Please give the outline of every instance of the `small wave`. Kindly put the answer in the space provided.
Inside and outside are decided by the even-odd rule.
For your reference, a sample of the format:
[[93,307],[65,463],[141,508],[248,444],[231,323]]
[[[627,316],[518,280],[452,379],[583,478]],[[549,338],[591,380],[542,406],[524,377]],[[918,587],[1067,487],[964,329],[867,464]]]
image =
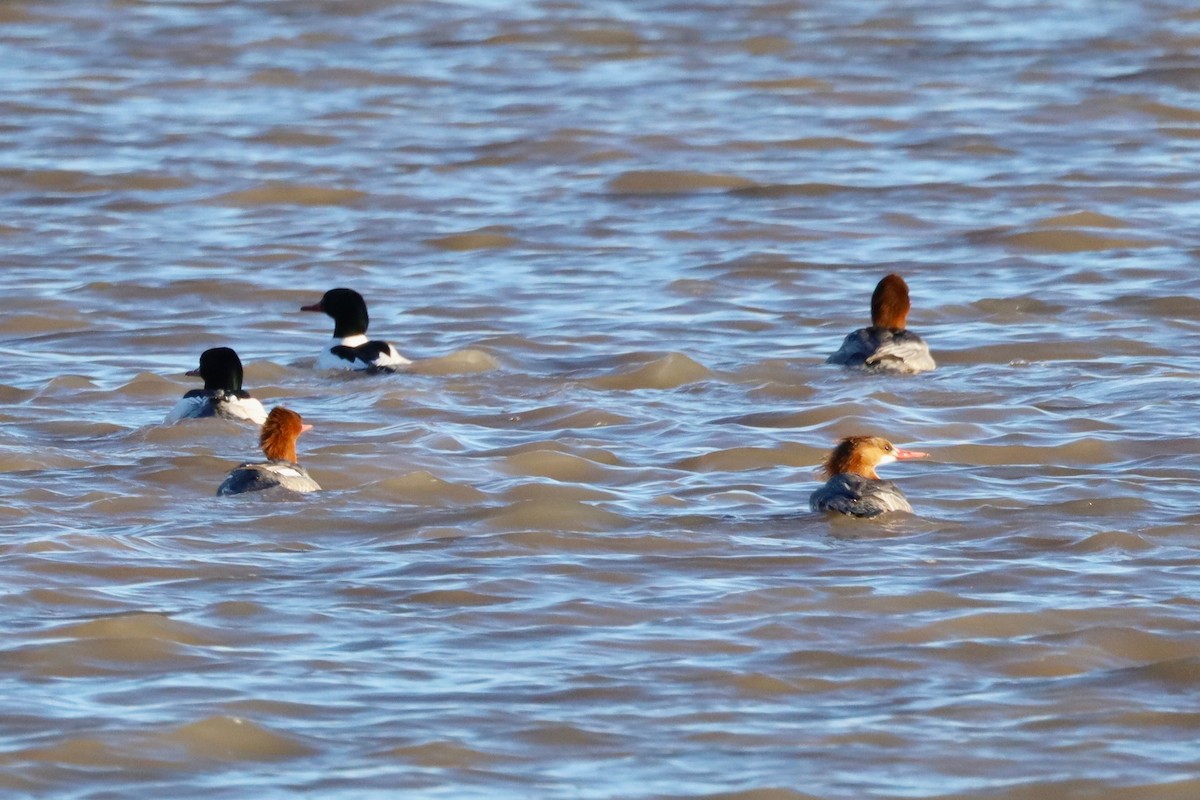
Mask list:
[[1123,295],[1117,298],[1105,301],[1103,305],[1118,312],[1139,311],[1150,317],[1173,320],[1179,319],[1192,321],[1200,319],[1200,299],[1189,296],[1176,296],[1156,297],[1137,295]]
[[424,605],[444,606],[454,608],[500,605],[514,602],[517,598],[509,596],[490,594],[466,590],[455,590],[445,589],[427,591],[414,593],[406,596],[405,601],[409,603]]
[[[31,747],[19,750],[9,750],[0,755],[0,765],[24,763],[29,764],[53,764],[56,768],[73,767],[88,771],[121,769],[138,770],[161,768],[167,765],[141,757],[131,757],[118,746],[93,737],[67,737],[51,745]],[[34,796],[45,791],[45,784],[40,782],[18,782],[18,768],[0,775],[0,787],[11,790],[21,789],[28,792],[28,796]]]
[[1113,463],[1115,455],[1112,443],[1097,438],[1083,438],[1057,445],[1043,447],[1013,444],[1003,445],[954,444],[938,449],[938,459],[942,461],[991,466],[1020,464],[1035,465],[1053,464],[1062,466],[1069,465],[1107,465]]
[[[610,466],[617,463],[616,457],[606,451],[598,450],[589,450],[590,459],[569,453],[552,450],[532,450],[518,453],[508,457],[505,461],[505,465],[508,470],[520,475],[543,477],[562,482],[606,485],[612,481]],[[598,457],[603,459],[603,463],[593,459]]]
[[142,674],[148,669],[194,669],[204,659],[190,651],[190,647],[226,644],[228,638],[203,628],[175,621],[159,614],[137,613],[105,618],[58,628],[43,634],[60,640],[41,644],[35,644],[0,653],[0,663],[12,667],[16,666],[40,676],[95,676],[132,672]]
[[406,502],[419,505],[456,506],[477,505],[487,501],[487,495],[473,487],[444,480],[426,471],[416,471],[394,478],[386,479],[373,484],[366,490],[366,494],[383,496],[392,502]]
[[616,375],[605,376],[588,379],[583,383],[594,388],[608,390],[669,389],[711,378],[711,372],[705,367],[682,353],[670,353],[629,372]]
[[1192,656],[1184,658],[1177,658],[1123,670],[1119,673],[1119,677],[1131,681],[1144,679],[1147,683],[1162,687],[1176,687],[1181,691],[1187,691],[1200,684],[1200,657]]
[[340,67],[332,67],[303,70],[283,67],[274,67],[256,70],[250,77],[250,82],[268,86],[341,88],[346,87],[401,86],[429,86],[438,85],[438,81],[421,77],[405,75],[390,71],[379,71]]
[[467,251],[483,249],[492,249],[509,247],[519,242],[516,238],[510,234],[506,228],[500,227],[488,227],[476,230],[434,238],[424,240],[426,244],[439,249],[450,251]]
[[1141,552],[1155,548],[1153,544],[1140,535],[1121,531],[1108,531],[1092,535],[1066,548],[1068,550],[1087,553],[1103,552],[1112,550],[1124,552]]
[[1066,305],[1049,303],[1037,297],[1026,295],[1021,296],[1001,298],[983,298],[971,304],[975,308],[987,314],[1000,316],[1009,319],[1021,315],[1048,316],[1058,314],[1066,310]]
[[735,190],[738,195],[742,196],[766,198],[796,197],[822,197],[844,193],[858,193],[868,191],[862,188],[839,184],[814,182],[804,183],[784,183],[754,184],[744,187],[739,187]]
[[962,135],[940,136],[931,138],[912,145],[907,149],[919,153],[925,152],[940,155],[952,153],[968,154],[974,156],[1015,156],[1017,152],[999,144],[989,137],[977,134]]
[[738,47],[753,55],[768,55],[786,52],[794,47],[793,41],[788,37],[780,35],[760,35],[746,38],[737,43]]
[[0,385],[0,404],[13,405],[27,401],[36,395],[36,391],[7,385]]
[[808,77],[792,77],[785,78],[746,81],[742,85],[749,88],[771,91],[828,91],[834,87],[828,80]]
[[778,466],[800,467],[818,464],[823,454],[820,450],[785,444],[775,448],[749,447],[738,447],[715,451],[701,455],[682,459],[671,465],[672,468],[696,472],[733,472],[749,470],[765,469]]
[[470,422],[490,427],[509,428],[517,425],[523,430],[558,431],[573,429],[588,429],[628,424],[631,419],[611,411],[593,408],[577,408],[573,406],[549,406],[525,411],[514,411],[506,413],[472,417]]
[[397,758],[426,768],[443,769],[475,769],[499,762],[516,760],[513,757],[481,751],[453,742],[443,741],[436,741],[415,745],[391,748],[383,753],[390,758]]
[[636,170],[626,172],[611,180],[609,184],[610,191],[616,194],[631,195],[653,194],[662,195],[677,195],[703,192],[741,190],[748,189],[757,185],[754,181],[735,175],[689,171],[659,170]]
[[[686,795],[693,800],[822,800],[821,797],[791,789],[779,787],[761,787],[755,788],[710,794],[696,795]],[[675,800],[684,797],[666,795],[662,800]]]
[[175,176],[152,173],[95,174],[81,171],[56,169],[47,170],[8,169],[0,171],[0,176],[36,190],[78,193],[113,192],[124,190],[139,191],[161,191],[185,188],[191,183]]
[[628,521],[619,514],[563,496],[560,491],[548,496],[540,496],[518,501],[489,516],[489,521],[497,529],[510,531],[597,532],[623,528]]
[[220,205],[233,206],[260,206],[283,205],[310,206],[352,206],[369,196],[366,192],[350,189],[345,189],[281,182],[239,191],[228,192],[211,198],[209,202]]
[[156,373],[140,372],[134,378],[118,388],[117,392],[122,395],[145,398],[157,398],[172,397],[181,393],[181,385],[161,376]]
[[985,234],[980,238],[981,242],[989,241],[999,244],[1026,250],[1055,253],[1069,253],[1123,249],[1134,249],[1160,246],[1160,242],[1154,240],[1126,237],[1105,236],[1071,229],[1058,228],[1024,232],[997,234]]
[[526,742],[543,747],[561,748],[587,748],[622,747],[626,743],[623,738],[614,734],[589,730],[565,723],[539,723],[534,726],[516,732],[516,737]]
[[165,614],[138,612],[107,617],[55,628],[47,635],[77,639],[150,639],[189,645],[219,645],[228,643],[228,637],[213,629],[173,619]]
[[1192,123],[1200,122],[1200,110],[1193,108],[1176,106],[1156,101],[1144,100],[1133,104],[1134,108],[1161,120],[1174,121],[1180,121]]
[[499,360],[486,351],[475,349],[466,349],[443,356],[415,362],[411,370],[418,374],[437,375],[469,374],[488,372],[498,369],[500,365]]
[[1176,88],[1196,91],[1200,91],[1200,67],[1162,67],[1145,69],[1113,76],[1103,79],[1109,82],[1136,82],[1172,86]]
[[239,717],[213,716],[155,736],[154,741],[156,745],[173,745],[185,748],[192,756],[225,761],[271,761],[312,755],[315,750],[291,737],[283,735]]
[[1041,228],[1097,228],[1112,229],[1133,227],[1131,223],[1116,217],[1096,212],[1081,211],[1068,214],[1051,216],[1035,222],[1035,226]]
[[335,135],[321,134],[287,128],[272,128],[264,133],[251,138],[250,141],[285,147],[322,147],[335,146],[343,140]]

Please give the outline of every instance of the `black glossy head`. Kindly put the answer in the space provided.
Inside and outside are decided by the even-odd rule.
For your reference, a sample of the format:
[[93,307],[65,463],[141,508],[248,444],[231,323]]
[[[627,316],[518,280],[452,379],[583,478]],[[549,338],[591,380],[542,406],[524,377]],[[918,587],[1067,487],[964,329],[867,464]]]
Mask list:
[[236,393],[241,391],[243,379],[243,368],[239,357],[233,349],[225,347],[207,349],[201,355],[198,370],[189,372],[188,375],[198,375],[204,379],[204,389],[209,390],[223,390]]
[[334,336],[340,338],[367,333],[369,318],[366,304],[361,295],[352,289],[344,288],[336,288],[326,292],[318,304],[301,307],[301,311],[322,311],[335,320]]

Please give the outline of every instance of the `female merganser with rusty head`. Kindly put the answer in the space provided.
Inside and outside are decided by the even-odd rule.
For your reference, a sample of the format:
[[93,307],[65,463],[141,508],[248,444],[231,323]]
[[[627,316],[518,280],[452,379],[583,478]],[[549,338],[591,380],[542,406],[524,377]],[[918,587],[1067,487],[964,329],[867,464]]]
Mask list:
[[242,389],[243,367],[237,354],[232,348],[220,347],[206,350],[201,354],[198,369],[187,372],[188,376],[201,376],[204,380],[204,389],[189,390],[166,417],[165,423],[173,423],[186,418],[218,417],[261,424],[267,419],[267,414],[261,402]]
[[880,371],[900,373],[915,373],[933,370],[936,365],[924,340],[916,334],[906,330],[906,323],[911,304],[907,284],[899,274],[886,275],[877,285],[872,296],[871,307],[872,326],[868,328],[859,329],[847,335],[840,349],[828,358],[826,363],[859,366]]
[[882,437],[855,436],[842,439],[825,460],[822,471],[829,478],[825,485],[810,495],[810,506],[813,511],[831,511],[858,517],[873,517],[888,511],[912,512],[912,508],[898,487],[891,481],[880,479],[874,470],[878,466],[900,460],[927,457],[926,453],[900,449]]
[[410,360],[402,356],[390,343],[380,340],[368,340],[366,333],[369,323],[366,303],[360,294],[348,288],[336,288],[326,292],[318,304],[302,306],[301,311],[324,312],[336,321],[332,340],[319,356],[316,365],[318,369],[349,369],[376,372],[394,372],[398,368],[411,364]]
[[260,446],[269,460],[264,463],[244,463],[232,470],[217,491],[217,495],[229,495],[271,489],[276,487],[302,493],[316,491],[321,488],[296,461],[296,442],[300,434],[313,427],[303,423],[300,414],[278,405],[271,411],[262,427],[260,438]]

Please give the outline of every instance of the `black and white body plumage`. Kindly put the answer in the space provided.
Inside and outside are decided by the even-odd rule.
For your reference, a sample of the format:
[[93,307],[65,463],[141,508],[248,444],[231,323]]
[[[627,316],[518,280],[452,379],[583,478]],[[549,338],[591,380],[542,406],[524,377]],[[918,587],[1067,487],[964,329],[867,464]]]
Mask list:
[[358,292],[345,288],[336,288],[326,292],[319,303],[301,307],[302,311],[324,312],[334,320],[335,326],[332,340],[318,357],[316,365],[318,369],[335,369],[380,372],[393,372],[412,363],[401,355],[391,343],[381,340],[370,340],[366,334],[369,324],[369,318],[365,301]]
[[281,489],[301,493],[317,491],[321,488],[305,469],[297,463],[296,442],[300,434],[312,427],[303,423],[299,414],[280,406],[273,409],[263,425],[260,437],[260,447],[268,460],[264,462],[249,462],[238,465],[228,475],[217,491],[217,495],[231,495],[266,490]]
[[834,512],[856,517],[871,518],[890,511],[912,512],[912,507],[893,481],[880,479],[875,471],[876,467],[896,461],[926,457],[926,453],[905,450],[880,437],[856,436],[842,439],[826,459],[822,468],[828,479],[825,484],[810,495],[809,502],[811,510],[821,512]]
[[274,460],[269,462],[244,463],[232,470],[218,489],[218,495],[230,495],[277,488],[303,493],[317,491],[321,488],[304,468],[293,462],[282,460]]
[[851,332],[846,336],[839,350],[829,357],[826,363],[837,364],[895,373],[917,373],[935,369],[936,364],[925,341],[918,335],[906,329],[907,316],[911,307],[907,285],[901,276],[893,273],[886,276],[878,283],[872,296],[871,307],[872,326]]
[[262,425],[268,416],[262,404],[242,388],[243,370],[241,362],[236,352],[230,348],[221,347],[207,350],[202,353],[198,369],[186,373],[191,376],[201,376],[204,380],[204,388],[191,390],[185,393],[164,419],[167,424],[190,418],[218,417]]
[[932,370],[936,367],[926,342],[919,335],[907,330],[896,330],[874,326],[853,331],[846,336],[839,350],[830,356],[826,363],[845,365],[898,373],[915,373]]
[[889,511],[912,512],[912,507],[903,494],[893,481],[880,479],[874,480],[855,474],[843,473],[834,476],[810,495],[810,507],[813,511],[838,513],[859,517],[873,517]]

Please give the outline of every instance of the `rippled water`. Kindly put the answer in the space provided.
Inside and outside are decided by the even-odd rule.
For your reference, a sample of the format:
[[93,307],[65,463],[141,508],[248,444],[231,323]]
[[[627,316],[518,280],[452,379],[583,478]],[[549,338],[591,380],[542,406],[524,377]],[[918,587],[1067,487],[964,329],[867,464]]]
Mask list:
[[[1188,798],[1200,795],[1199,472],[1196,455],[1200,184],[1200,14],[1191,2],[608,3],[64,2],[0,6],[0,261],[7,284],[0,318],[4,640],[0,648],[0,787],[13,796],[668,798]],[[254,431],[220,420],[161,426],[204,347],[236,347],[256,396],[297,409],[317,428],[300,439],[301,460],[327,491],[306,498],[212,496],[227,469],[256,452]],[[917,510],[876,523],[808,514],[816,464],[839,435],[882,433],[934,457],[888,468]],[[873,284],[890,270],[906,275],[916,304],[909,324],[930,342],[940,369],[915,377],[866,376],[822,364],[849,330],[864,323]],[[344,284],[371,302],[372,328],[419,362],[411,375],[366,377],[313,372],[330,321],[297,309]]]

